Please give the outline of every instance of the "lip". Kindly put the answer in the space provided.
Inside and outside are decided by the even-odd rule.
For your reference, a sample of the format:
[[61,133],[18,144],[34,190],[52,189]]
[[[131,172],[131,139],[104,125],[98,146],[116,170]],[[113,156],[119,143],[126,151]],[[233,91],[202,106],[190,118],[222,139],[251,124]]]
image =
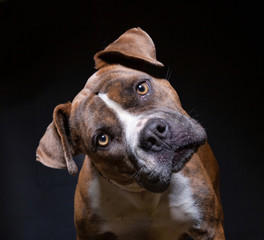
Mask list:
[[195,147],[191,147],[187,146],[186,147],[180,148],[174,152],[174,159],[172,160],[177,161],[177,160],[179,161],[183,159],[189,160],[188,159],[187,155],[188,156],[194,153],[196,148]]
[[177,147],[174,151],[173,164],[172,162],[173,168],[173,172],[177,172],[181,170],[184,166],[191,158],[201,145],[204,144],[205,140],[201,141],[193,142],[190,142],[188,143]]
[[175,147],[174,152],[175,154],[179,154],[180,155],[185,153],[185,152],[189,150],[196,149],[199,145],[200,147],[200,144],[195,142],[191,142],[187,143],[184,143],[186,144],[178,145],[179,146]]

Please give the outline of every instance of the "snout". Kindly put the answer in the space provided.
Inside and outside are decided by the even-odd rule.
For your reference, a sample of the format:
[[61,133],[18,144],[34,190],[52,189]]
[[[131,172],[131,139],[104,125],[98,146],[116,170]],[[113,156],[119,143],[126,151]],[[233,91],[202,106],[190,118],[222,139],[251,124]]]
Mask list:
[[146,189],[153,192],[162,192],[166,190],[170,183],[172,172],[177,172],[181,170],[187,162],[197,150],[199,146],[205,142],[206,136],[204,129],[193,119],[187,116],[176,114],[178,115],[170,115],[163,118],[152,118],[147,121],[139,134],[137,147],[136,151],[138,159],[137,158],[136,164],[140,170],[137,181],[141,185]]
[[140,170],[140,174],[138,174],[138,183],[146,189],[153,192],[162,192],[166,190],[170,183],[172,171],[172,167],[174,152],[172,145],[171,147],[172,137],[172,133],[170,124],[166,120],[162,118],[150,118],[145,124],[141,130],[139,134],[138,143],[136,151],[138,158],[136,164]]

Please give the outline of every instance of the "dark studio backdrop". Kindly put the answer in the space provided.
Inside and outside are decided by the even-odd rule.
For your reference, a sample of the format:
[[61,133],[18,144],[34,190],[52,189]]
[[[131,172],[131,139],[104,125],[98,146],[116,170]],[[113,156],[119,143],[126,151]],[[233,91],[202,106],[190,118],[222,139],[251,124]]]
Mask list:
[[[0,238],[12,240],[61,239],[68,240],[75,239],[75,231],[73,221],[73,200],[77,177],[69,176],[67,171],[50,169],[35,161],[35,150],[47,126],[52,120],[52,112],[56,105],[71,100],[83,87],[90,75],[94,73],[93,55],[118,37],[129,28],[138,26],[149,33],[156,45],[158,60],[164,63],[169,70],[170,82],[176,89],[187,112],[206,128],[209,141],[219,163],[221,172],[221,193],[225,216],[225,226],[227,239],[263,239],[264,230],[263,205],[263,123],[263,92],[262,88],[263,74],[263,13],[260,5],[253,2],[243,3],[229,1],[214,5],[201,1],[193,4],[182,1],[165,2],[161,1],[136,2],[126,1],[113,2],[109,1],[66,1],[59,3],[55,1],[8,1],[0,1],[0,69],[0,174]],[[82,164],[82,157],[77,157],[78,166]]]

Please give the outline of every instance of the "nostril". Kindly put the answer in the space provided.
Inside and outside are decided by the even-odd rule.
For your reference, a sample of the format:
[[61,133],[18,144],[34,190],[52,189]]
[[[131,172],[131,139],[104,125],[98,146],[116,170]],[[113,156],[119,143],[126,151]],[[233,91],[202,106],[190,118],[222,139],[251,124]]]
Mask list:
[[157,141],[154,137],[149,137],[148,140],[148,142],[152,144],[153,145],[154,145],[158,142]]
[[162,125],[158,125],[157,128],[158,132],[161,133],[165,132],[166,128],[166,126]]
[[147,136],[145,137],[143,136],[140,141],[140,146],[145,149],[149,150],[150,149],[157,144],[157,141],[154,136]]

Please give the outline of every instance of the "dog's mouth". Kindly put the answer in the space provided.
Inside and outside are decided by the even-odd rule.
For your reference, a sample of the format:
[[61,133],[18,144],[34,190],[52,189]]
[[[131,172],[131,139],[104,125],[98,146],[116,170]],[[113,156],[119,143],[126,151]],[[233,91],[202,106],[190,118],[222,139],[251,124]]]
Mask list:
[[[165,191],[168,187],[170,183],[172,173],[179,172],[190,159],[197,150],[198,148],[203,142],[194,142],[186,144],[175,147],[170,150],[166,149],[166,150],[160,152],[154,156],[149,156],[155,163],[157,167],[149,167],[145,165],[141,166],[140,167],[139,173],[137,177],[138,184],[143,187],[147,190],[153,192],[160,193]],[[144,162],[150,162],[148,160]]]

